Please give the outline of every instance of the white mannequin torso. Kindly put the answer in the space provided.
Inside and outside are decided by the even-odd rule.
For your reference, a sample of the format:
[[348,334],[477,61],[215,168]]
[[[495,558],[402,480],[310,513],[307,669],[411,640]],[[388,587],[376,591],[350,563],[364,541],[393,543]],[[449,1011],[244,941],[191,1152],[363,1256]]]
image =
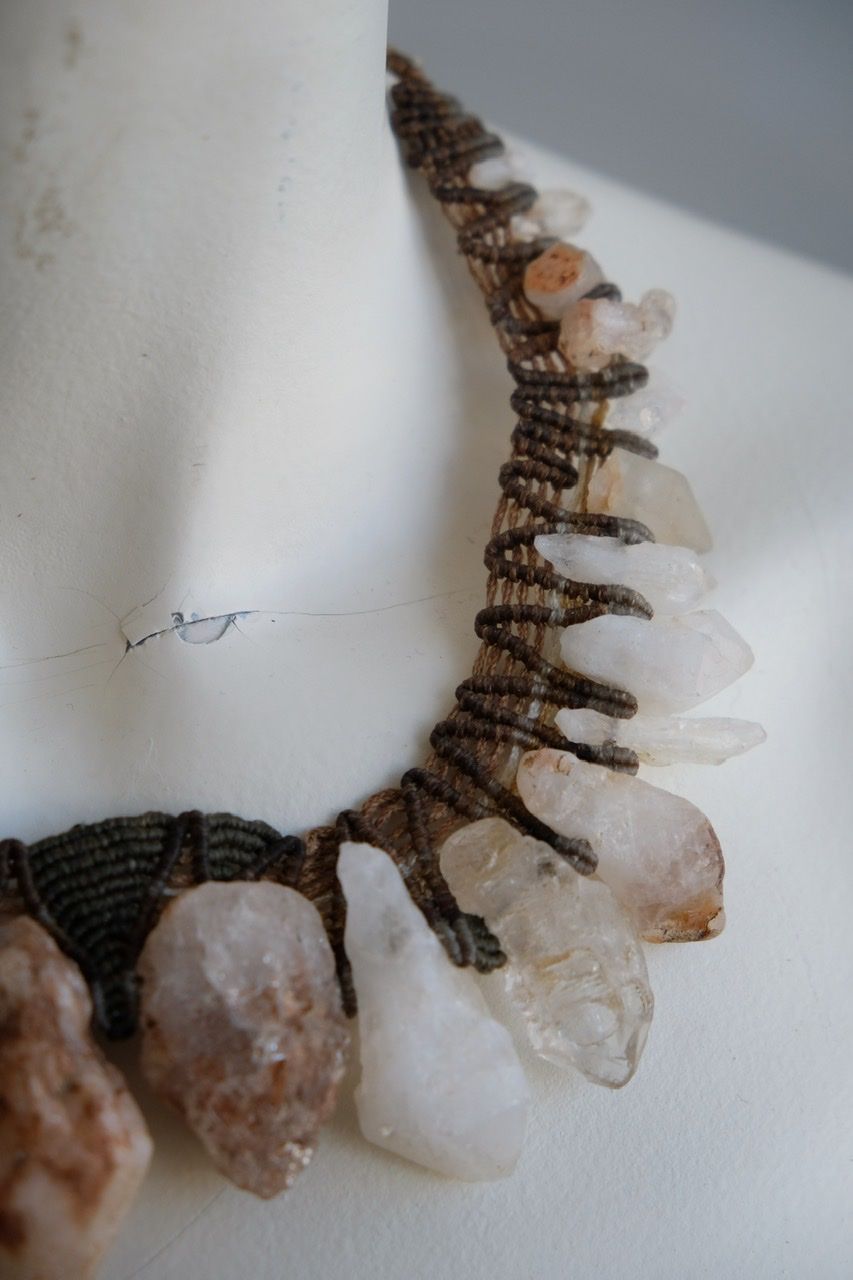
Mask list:
[[[437,279],[384,115],[384,0],[354,7],[342,3],[176,6],[57,5],[47,1],[5,10],[3,85],[8,177],[2,250],[7,292],[2,341],[6,462],[2,480],[4,747],[13,767],[3,802],[4,829],[30,840],[80,821],[149,808],[230,810],[295,831],[328,819],[414,764],[476,647],[470,625],[483,576],[481,556],[509,419],[500,361],[476,296],[442,226],[449,281]],[[205,634],[174,631],[177,616],[224,619]],[[467,395],[482,359],[490,394]],[[466,368],[454,345],[464,332]]]

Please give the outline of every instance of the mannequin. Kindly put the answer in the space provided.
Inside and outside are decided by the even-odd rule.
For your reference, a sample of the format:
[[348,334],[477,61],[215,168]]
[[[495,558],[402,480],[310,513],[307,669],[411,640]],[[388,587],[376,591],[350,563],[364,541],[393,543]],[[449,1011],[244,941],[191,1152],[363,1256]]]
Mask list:
[[[3,374],[7,421],[3,481],[3,749],[12,763],[2,804],[4,828],[27,840],[117,812],[224,808],[295,832],[325,820],[415,764],[476,647],[470,624],[483,579],[481,549],[493,502],[508,413],[499,355],[442,226],[450,292],[428,253],[384,115],[385,3],[251,4],[251,15],[224,3],[137,6],[40,2],[5,7],[1,34],[6,142]],[[467,395],[478,362],[477,333],[490,395]],[[454,346],[465,332],[466,369]]]

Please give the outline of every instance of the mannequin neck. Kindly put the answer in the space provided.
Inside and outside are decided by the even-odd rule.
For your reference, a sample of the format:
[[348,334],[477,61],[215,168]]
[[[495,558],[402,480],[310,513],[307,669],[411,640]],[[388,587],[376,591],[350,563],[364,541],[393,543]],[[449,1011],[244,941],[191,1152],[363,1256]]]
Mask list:
[[[0,16],[0,116],[20,154],[3,189],[28,212],[16,241],[2,241],[8,293],[0,372],[10,405],[0,508],[7,557],[0,601],[11,634],[3,656],[38,696],[19,699],[5,748],[16,761],[6,828],[27,839],[111,813],[159,809],[231,809],[295,831],[318,822],[396,777],[417,758],[477,647],[470,625],[483,579],[481,556],[504,448],[505,387],[486,317],[437,213],[416,214],[384,115],[384,4],[307,3],[153,3],[137,9],[101,0],[70,6],[64,28],[54,0],[22,0]],[[188,634],[175,619],[237,619]]]
[[[50,361],[40,431],[51,418],[49,401],[61,403],[63,454],[106,472],[112,484],[133,468],[137,504],[160,509],[156,527],[147,528],[143,512],[122,509],[94,548],[88,519],[62,531],[70,560],[90,567],[120,617],[168,583],[162,599],[130,625],[130,642],[169,623],[173,612],[211,614],[273,603],[246,597],[248,565],[292,590],[299,578],[298,549],[316,520],[321,493],[339,508],[347,492],[329,492],[330,473],[341,472],[341,420],[359,418],[365,368],[389,318],[380,317],[370,279],[382,250],[375,239],[397,162],[384,125],[385,0],[353,6],[337,0],[232,6],[224,0],[180,5],[157,0],[141,11],[99,0],[69,6],[65,32],[77,31],[73,66],[49,76],[49,44],[59,31],[54,0],[37,0],[14,18],[32,33],[36,131],[27,165],[62,201],[64,234],[37,231],[47,220],[36,211],[30,230],[41,270],[19,261],[23,289],[37,292],[40,349],[68,356]],[[56,301],[74,298],[74,353],[67,352],[69,312]],[[98,519],[110,523],[108,504],[99,504]],[[137,557],[147,567],[138,575],[128,570]]]

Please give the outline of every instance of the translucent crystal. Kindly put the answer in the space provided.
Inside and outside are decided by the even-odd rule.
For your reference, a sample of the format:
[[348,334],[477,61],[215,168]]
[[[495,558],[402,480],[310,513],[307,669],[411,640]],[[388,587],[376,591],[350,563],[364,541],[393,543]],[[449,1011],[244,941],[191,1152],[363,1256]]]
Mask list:
[[761,725],[750,721],[728,718],[691,718],[637,714],[629,720],[611,718],[590,709],[562,709],[556,716],[557,725],[569,741],[599,746],[609,742],[632,749],[645,764],[662,766],[679,763],[719,764],[731,757],[744,753],[765,740],[766,735]]
[[590,215],[590,205],[586,198],[570,190],[542,191],[532,206],[522,214],[514,215],[511,220],[512,231],[518,239],[532,240],[542,236],[552,236],[565,240],[571,239],[586,223]]
[[655,461],[621,450],[615,450],[593,473],[588,490],[588,511],[632,518],[645,524],[659,542],[689,547],[698,552],[709,551],[711,544],[710,533],[686,477],[680,472]]
[[671,295],[662,290],[651,290],[644,294],[638,305],[605,298],[581,300],[563,315],[559,341],[560,350],[576,369],[599,371],[616,355],[636,361],[645,359],[671,331],[675,312],[675,303]]
[[85,1280],[92,1276],[133,1201],[147,1169],[153,1149],[146,1125],[119,1072],[105,1061],[90,1032],[92,1005],[86,984],[76,965],[62,954],[47,932],[32,920],[22,917],[0,926],[0,1275],[21,1280]]
[[654,1006],[644,956],[634,927],[603,881],[580,876],[546,844],[525,836],[500,818],[490,818],[462,827],[444,843],[440,855],[441,869],[462,909],[483,917],[500,942],[509,960],[504,970],[508,993],[524,1014],[532,1044],[541,1056],[561,1066],[573,1066],[595,1083],[619,1088],[633,1076],[645,1041]]
[[146,942],[138,968],[142,979],[142,1064],[150,1084],[183,1114],[221,1172],[244,1189],[267,1199],[288,1187],[311,1158],[320,1126],[332,1113],[344,1068],[348,1034],[342,1012],[334,959],[319,913],[303,895],[275,883],[210,882],[181,894],[167,908]]
[[567,752],[544,749],[523,755],[517,775],[517,787],[527,809],[562,835],[587,837],[599,858],[597,873],[631,915],[643,937],[653,942],[698,940],[719,934],[724,924],[722,889],[724,866],[718,840],[707,818],[690,802],[635,777],[580,761]]
[[588,292],[605,279],[597,262],[585,251],[567,243],[557,243],[552,245],[527,266],[524,276],[524,291],[529,302],[536,307],[548,318],[557,319]]
[[629,431],[647,438],[653,437],[682,410],[686,401],[660,369],[650,369],[648,381],[645,386],[627,396],[619,397],[609,403],[606,421],[607,428]]
[[693,551],[688,548],[649,542],[627,545],[615,538],[598,536],[553,534],[539,536],[535,542],[536,550],[567,578],[578,582],[625,585],[641,593],[657,613],[668,615],[681,613],[695,607],[713,586],[713,582]]
[[486,190],[497,190],[512,183],[524,180],[523,169],[517,156],[509,151],[499,155],[481,160],[472,165],[468,172],[468,182],[471,186]]
[[366,844],[343,843],[337,869],[347,902],[345,942],[358,1000],[362,1076],[355,1095],[361,1128],[367,1140],[448,1176],[486,1181],[508,1175],[517,1161],[524,1135],[529,1094],[509,1033],[489,1015],[471,972],[454,967],[409,895],[389,855]]
[[561,651],[564,662],[572,670],[633,693],[637,698],[640,710],[656,713],[691,709],[727,687],[748,670],[755,659],[749,646],[716,610],[699,611],[676,618],[647,619],[614,614],[606,615],[566,628],[561,634]]

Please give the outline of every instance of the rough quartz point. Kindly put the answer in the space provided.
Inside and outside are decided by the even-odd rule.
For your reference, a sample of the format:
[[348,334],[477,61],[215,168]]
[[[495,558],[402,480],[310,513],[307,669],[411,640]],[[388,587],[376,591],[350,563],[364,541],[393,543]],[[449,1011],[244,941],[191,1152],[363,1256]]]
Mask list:
[[507,1030],[490,1016],[471,972],[455,968],[411,899],[393,862],[384,852],[365,844],[343,843],[337,870],[347,902],[345,942],[358,1000],[362,1076],[355,1095],[361,1129],[367,1140],[445,1175],[470,1180],[489,1180],[509,1175],[517,1160],[524,1136],[529,1096],[526,1081]]
[[657,716],[638,714],[628,720],[612,718],[591,709],[562,709],[556,716],[557,726],[569,741],[597,746],[612,743],[633,750],[644,763],[656,766],[686,763],[717,765],[731,757],[745,752],[766,740],[766,734],[761,725],[750,721],[728,718],[688,718],[673,716]]
[[576,369],[596,371],[605,367],[613,356],[619,355],[629,360],[643,360],[653,351],[657,344],[671,332],[675,311],[674,298],[664,290],[651,290],[644,294],[639,304],[624,303],[605,298],[581,300],[563,315],[559,341],[560,350]]
[[651,619],[609,614],[566,628],[561,635],[561,654],[568,668],[595,679],[630,691],[636,696],[640,710],[654,713],[686,710],[698,705],[730,685],[750,668],[754,660],[750,647],[717,611],[707,609],[675,618]]
[[708,551],[712,545],[709,530],[687,479],[681,472],[655,461],[617,449],[593,473],[588,490],[588,511],[632,518],[640,521],[648,527],[658,541],[668,544],[685,546],[699,552]]
[[542,191],[532,206],[523,213],[514,215],[511,220],[511,229],[516,237],[523,240],[533,240],[543,236],[552,236],[565,240],[569,239],[582,229],[590,215],[590,205],[586,197],[569,190]]
[[724,923],[722,888],[724,865],[718,839],[704,814],[686,800],[632,776],[580,761],[568,752],[545,749],[523,755],[517,775],[518,790],[529,811],[561,834],[588,838],[599,858],[597,872],[634,920],[643,938],[655,942],[700,940],[720,933]]
[[104,1060],[90,1033],[92,1007],[88,989],[76,965],[62,954],[48,933],[33,921],[22,917],[0,926],[0,1275],[18,1280],[88,1280],[113,1239],[140,1186],[151,1158],[152,1146],[146,1125],[119,1072]]
[[333,955],[319,913],[303,895],[275,883],[207,883],[182,893],[167,908],[147,940],[138,966],[142,982],[142,1064],[151,1086],[180,1111],[209,1152],[216,1167],[240,1187],[267,1199],[287,1188],[311,1158],[320,1126],[333,1110],[344,1069],[348,1035],[342,1011]]
[[523,169],[517,157],[512,152],[505,152],[500,155],[484,159],[471,166],[468,173],[468,181],[471,186],[486,190],[497,190],[512,183],[524,180]]
[[627,430],[648,439],[654,436],[683,409],[686,402],[667,376],[659,369],[650,369],[647,384],[629,395],[617,398],[610,402],[605,425],[610,429]]
[[500,818],[488,818],[463,827],[446,841],[440,853],[441,869],[462,909],[483,916],[509,958],[504,971],[508,993],[524,1014],[533,1048],[543,1057],[560,1066],[574,1066],[593,1082],[615,1088],[624,1085],[633,1075],[643,1048],[654,1007],[644,957],[636,929],[602,880],[580,876],[546,844],[524,835]]
[[527,266],[524,276],[524,291],[529,302],[540,310],[544,316],[557,320],[575,303],[605,279],[597,262],[585,251],[567,243],[557,243],[552,245]]
[[615,538],[603,536],[549,534],[536,537],[536,550],[566,577],[576,582],[625,585],[641,593],[657,613],[667,615],[679,614],[695,607],[713,586],[713,581],[693,551],[688,548],[650,542],[627,545]]

